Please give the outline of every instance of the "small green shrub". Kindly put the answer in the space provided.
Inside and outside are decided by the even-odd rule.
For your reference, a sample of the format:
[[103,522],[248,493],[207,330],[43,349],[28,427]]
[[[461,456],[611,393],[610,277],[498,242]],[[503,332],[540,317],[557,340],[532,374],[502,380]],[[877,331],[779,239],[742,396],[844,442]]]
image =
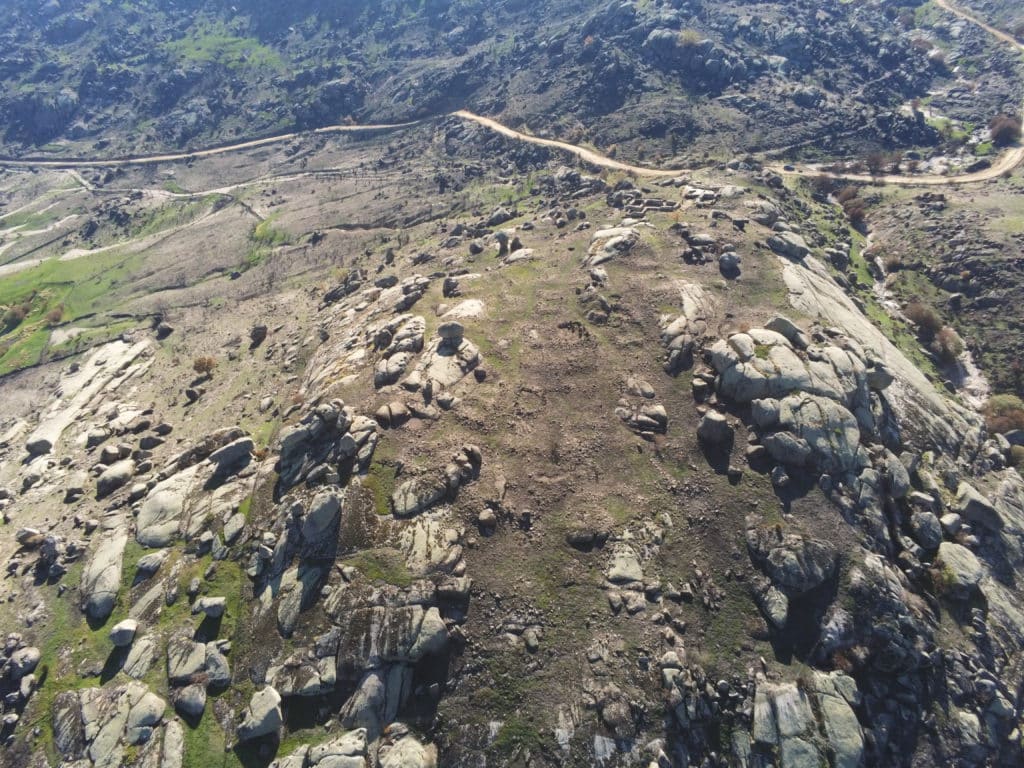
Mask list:
[[255,226],[251,238],[256,243],[270,247],[275,247],[291,243],[291,237],[287,232],[274,226],[273,219],[268,218]]
[[538,751],[542,744],[542,737],[536,726],[515,715],[504,723],[495,740],[493,746],[496,751],[503,754],[511,754],[522,749],[533,751]]
[[355,567],[366,580],[373,582],[381,582],[401,587],[407,587],[412,583],[413,577],[407,566],[403,554],[396,550],[381,548],[360,551],[344,560],[344,564]]

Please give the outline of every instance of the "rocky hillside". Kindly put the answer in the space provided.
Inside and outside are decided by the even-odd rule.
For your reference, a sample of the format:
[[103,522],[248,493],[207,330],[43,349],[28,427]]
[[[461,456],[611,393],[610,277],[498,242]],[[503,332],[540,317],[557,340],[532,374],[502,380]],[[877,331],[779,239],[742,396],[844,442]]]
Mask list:
[[[997,166],[968,185],[936,168],[987,161],[995,140],[979,115],[1020,106],[1013,66],[978,26],[933,6],[857,3],[350,3],[327,12],[321,3],[16,2],[5,35],[3,111],[12,152],[91,155],[86,164],[0,163],[0,766],[100,768],[478,768],[482,766],[850,768],[1024,764],[1024,479],[1024,410],[1018,369],[1023,167]],[[685,172],[643,172],[597,157],[583,139],[648,162],[826,137],[837,152],[892,143],[903,171],[934,132],[949,155],[928,161],[935,176],[833,177],[746,157]],[[431,120],[362,132],[306,133],[202,156],[99,162],[142,147],[177,147],[337,122],[393,121],[430,115]],[[439,114],[462,105],[580,142],[574,152],[472,119]],[[931,100],[899,108],[931,88]]]
[[[770,3],[671,1],[645,2],[380,2],[212,3],[121,0],[110,2],[13,0],[2,37],[0,123],[8,152],[88,156],[212,145],[343,122],[383,123],[432,118],[464,106],[542,132],[590,142],[632,158],[692,164],[728,154],[798,146],[831,147],[828,156],[861,155],[875,148],[933,147],[941,139],[935,126],[900,109],[915,98],[930,99],[950,118],[983,122],[1005,105],[1019,102],[1015,61],[977,29],[917,3],[852,3],[798,0]],[[956,74],[964,70],[975,84],[968,95]]]
[[[30,325],[63,296],[60,322],[44,331],[56,359],[5,377],[0,447],[3,650],[4,765],[260,766],[697,765],[859,766],[1020,764],[1024,625],[1016,576],[1024,556],[1024,481],[1009,464],[1011,445],[943,385],[899,320],[854,279],[866,269],[863,236],[809,187],[761,170],[715,171],[653,182],[564,164],[567,159],[455,119],[378,138],[317,138],[194,162],[81,174],[41,171],[24,191],[29,212],[75,199],[100,250],[64,263],[75,286],[66,295],[47,266],[68,244],[1,279],[27,295]],[[84,304],[93,259],[110,281],[106,304]],[[54,333],[83,339],[64,360]],[[166,189],[206,190],[187,204]]]

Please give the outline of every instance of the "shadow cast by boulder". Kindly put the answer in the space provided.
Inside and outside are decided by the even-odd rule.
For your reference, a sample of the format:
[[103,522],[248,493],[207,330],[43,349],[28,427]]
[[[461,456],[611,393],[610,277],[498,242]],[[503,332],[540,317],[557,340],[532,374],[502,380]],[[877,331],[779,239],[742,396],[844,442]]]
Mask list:
[[112,649],[105,662],[100,675],[101,684],[105,684],[111,680],[122,670],[131,650],[130,646],[124,647],[116,647]]
[[277,752],[280,747],[280,739],[276,734],[260,738],[237,743],[231,750],[243,768],[267,768],[276,758]]
[[218,637],[223,620],[223,616],[212,617],[206,615],[194,632],[193,641],[203,643],[211,642]]
[[790,598],[788,616],[785,626],[774,632],[770,640],[776,660],[784,664],[790,664],[795,660],[806,663],[810,661],[820,640],[822,617],[835,600],[838,593],[838,576],[802,595]]

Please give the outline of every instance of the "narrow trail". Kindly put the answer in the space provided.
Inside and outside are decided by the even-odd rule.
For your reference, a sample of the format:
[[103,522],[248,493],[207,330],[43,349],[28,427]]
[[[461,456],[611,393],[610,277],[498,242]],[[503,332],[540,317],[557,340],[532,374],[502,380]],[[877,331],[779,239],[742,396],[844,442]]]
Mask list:
[[[196,160],[285,142],[313,135],[395,131],[418,126],[437,118],[449,116],[476,123],[512,139],[568,152],[594,166],[627,172],[650,178],[674,177],[691,171],[685,168],[671,169],[653,168],[625,163],[606,156],[592,149],[567,142],[529,135],[508,127],[493,119],[463,109],[448,114],[402,123],[358,125],[334,125],[303,132],[295,132],[196,151],[108,159],[98,158],[82,158],[65,160],[38,158],[0,158],[0,168],[47,168],[71,170],[82,168],[121,167]],[[948,186],[978,183],[996,178],[1024,162],[1024,146],[1018,146],[1005,151],[989,168],[958,176],[893,174],[877,176],[853,173],[827,173],[832,178],[856,182],[883,182],[888,184],[908,186]],[[945,0],[934,0],[938,7],[984,30],[995,38],[1024,52],[1024,45],[1007,33],[997,29]],[[812,165],[789,169],[783,166],[767,165],[768,169],[783,175],[796,176],[826,173]],[[237,189],[244,183],[206,192],[180,193],[165,192],[166,196],[186,198]],[[299,171],[288,177],[298,177],[316,174],[321,171]],[[87,182],[79,176],[79,180],[91,189]]]

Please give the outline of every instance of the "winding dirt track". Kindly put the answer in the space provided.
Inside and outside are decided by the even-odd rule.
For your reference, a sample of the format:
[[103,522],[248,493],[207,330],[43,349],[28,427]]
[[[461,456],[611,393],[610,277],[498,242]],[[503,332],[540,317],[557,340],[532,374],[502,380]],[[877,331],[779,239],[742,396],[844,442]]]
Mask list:
[[[831,177],[847,181],[884,183],[907,186],[937,186],[970,184],[982,182],[996,178],[1024,162],[1024,146],[1017,146],[1007,150],[996,159],[991,166],[976,172],[954,176],[932,175],[889,175],[873,176],[866,174],[825,174]],[[1024,45],[1012,36],[982,21],[968,12],[953,5],[946,0],[934,0],[936,5],[946,11],[981,28],[998,40],[1024,52]],[[792,175],[821,174],[820,168],[797,168],[793,170],[785,170],[781,168],[772,168],[783,175]],[[1024,121],[1024,105],[1020,114]]]
[[480,116],[465,110],[460,110],[451,114],[457,117],[477,123],[508,137],[538,145],[564,150],[571,153],[595,166],[630,172],[649,177],[673,177],[685,173],[688,169],[657,169],[627,164],[607,157],[593,150],[566,142],[527,135],[510,128],[490,118]]
[[[296,132],[191,152],[108,159],[74,159],[64,160],[21,158],[0,158],[0,167],[19,168],[45,168],[66,169],[129,166],[188,161],[290,141],[304,136],[315,135],[392,131],[417,126],[432,118],[396,124],[346,125],[327,126],[307,132]],[[686,173],[688,169],[662,169],[639,166],[621,162],[588,148],[566,142],[528,135],[510,128],[492,119],[464,110],[449,113],[454,117],[473,122],[513,139],[568,152],[595,166],[632,173],[645,177],[674,177]],[[989,167],[976,172],[954,176],[932,175],[874,175],[850,173],[826,174],[836,179],[858,182],[870,182],[909,186],[945,186],[978,183],[996,178],[1024,162],[1024,146],[1017,146],[1006,151]],[[945,0],[934,0],[937,6],[983,29],[995,38],[1024,52],[1024,45],[1008,34],[991,26]],[[794,176],[822,174],[822,170],[814,165],[788,169],[783,166],[768,165],[769,169],[783,175]],[[309,171],[295,174],[300,175],[318,173]],[[196,193],[185,193],[189,198]]]

